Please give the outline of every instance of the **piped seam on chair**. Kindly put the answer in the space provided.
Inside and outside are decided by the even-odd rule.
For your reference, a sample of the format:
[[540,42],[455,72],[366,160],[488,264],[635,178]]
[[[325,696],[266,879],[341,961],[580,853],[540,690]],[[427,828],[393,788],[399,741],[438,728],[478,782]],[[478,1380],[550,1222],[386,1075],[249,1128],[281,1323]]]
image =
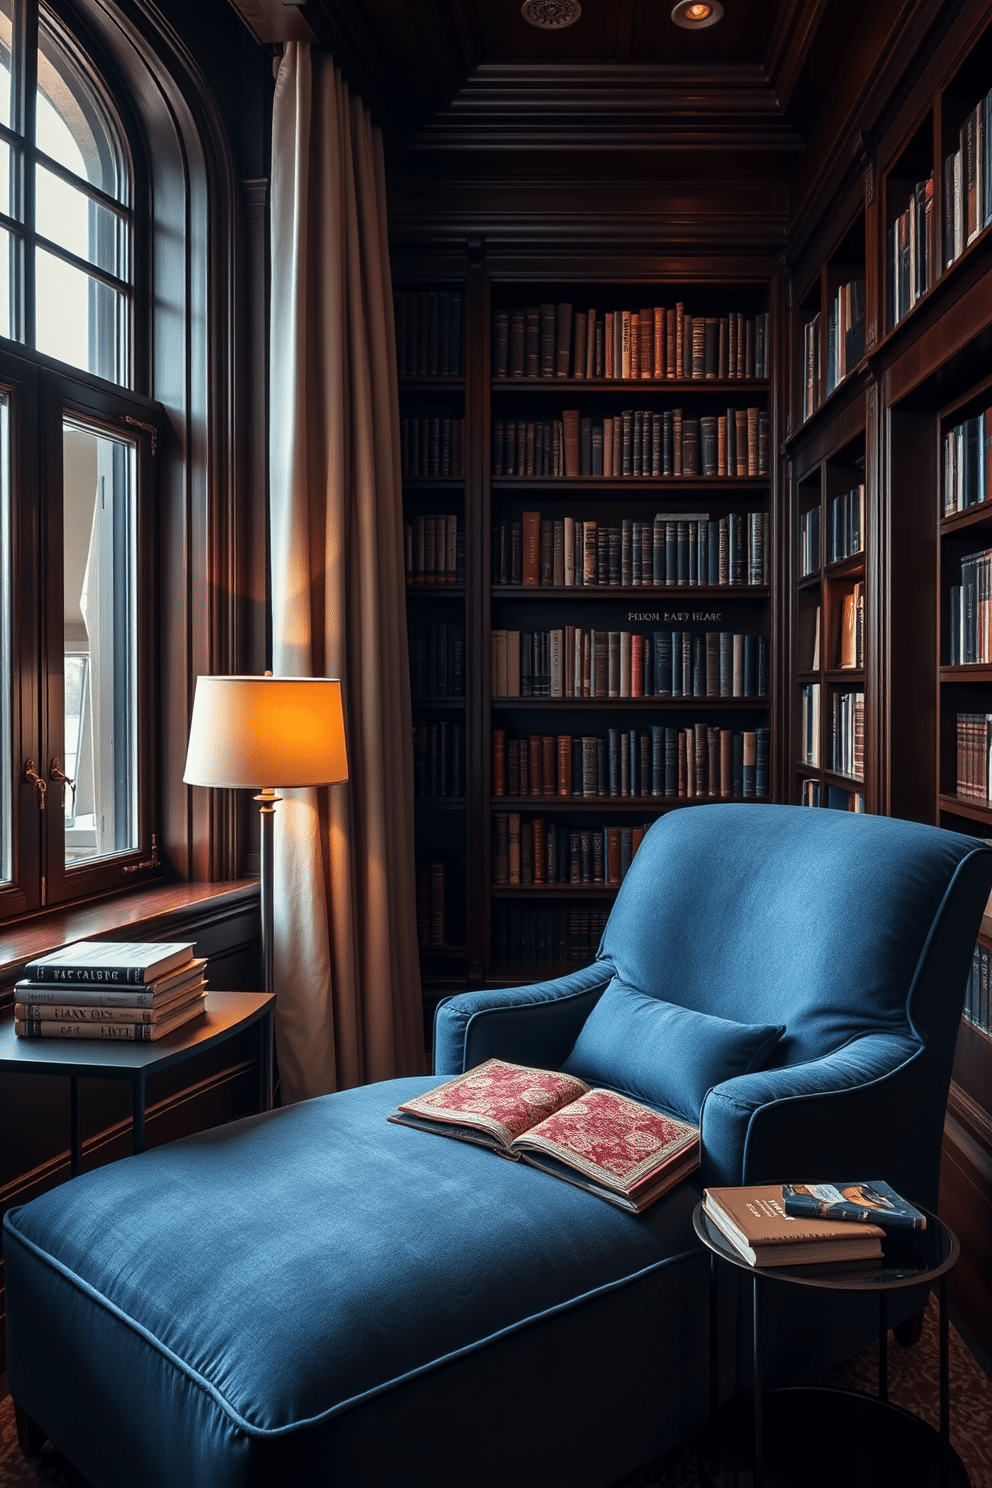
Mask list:
[[703,1254],[701,1245],[662,1259],[626,1276],[618,1278],[541,1311],[529,1315],[346,1399],[315,1415],[276,1427],[260,1426],[244,1417],[227,1399],[219,1389],[151,1332],[83,1278],[14,1229],[9,1213],[3,1225],[10,1236],[32,1253],[44,1265],[54,1270],[68,1282],[127,1327],[213,1399],[233,1423],[251,1437],[259,1439],[275,1439],[319,1425],[362,1403],[458,1359],[476,1352],[523,1329],[637,1282],[669,1266],[689,1262]]
[[[743,1112],[750,1111],[753,1116],[761,1111],[794,1101],[844,1095],[872,1087],[905,1069],[925,1052],[925,1044],[921,1041],[906,1057],[883,1073],[851,1085],[839,1086],[835,1088],[786,1093],[768,1100],[754,1101],[742,1100],[720,1090],[717,1097]],[[856,1034],[825,1056],[806,1062],[819,1064],[874,1035],[874,1031],[868,1034]],[[718,1090],[716,1086],[706,1093],[705,1101]],[[910,1042],[908,1035],[886,1035],[903,1038]],[[776,1070],[754,1072],[774,1074]],[[803,1065],[782,1067],[800,1069]]]
[[989,848],[983,845],[977,846],[958,862],[944,892],[937,910],[933,916],[912,977],[906,1000],[906,1017],[915,1035],[925,1043],[930,1043],[927,1034],[918,1028],[912,1015],[912,1002],[922,969],[929,955],[932,943],[938,933],[947,903],[955,889],[958,877],[975,858],[989,853]]
[[[542,1012],[552,1008],[560,1008],[575,1000],[586,998],[591,994],[606,987],[616,974],[610,962],[608,971],[604,969],[602,982],[593,980],[586,986],[573,990],[558,997],[538,999],[530,1002],[514,1002],[480,1009],[469,1014],[464,1022],[461,1040],[461,1050],[463,1061],[466,1055],[471,1031],[475,1024],[490,1017],[499,1018],[509,1016],[515,1019],[528,1012]],[[591,970],[600,964],[595,962],[587,969]]]

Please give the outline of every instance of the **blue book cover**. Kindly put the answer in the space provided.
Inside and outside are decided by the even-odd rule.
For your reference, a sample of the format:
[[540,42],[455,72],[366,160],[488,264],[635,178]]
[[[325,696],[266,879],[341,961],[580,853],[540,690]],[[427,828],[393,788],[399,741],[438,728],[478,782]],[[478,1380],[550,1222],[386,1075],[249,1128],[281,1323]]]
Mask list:
[[923,1214],[899,1195],[884,1180],[844,1181],[833,1184],[783,1184],[783,1201],[786,1214],[794,1217],[821,1218],[876,1224],[884,1228],[926,1229],[926,1220]]

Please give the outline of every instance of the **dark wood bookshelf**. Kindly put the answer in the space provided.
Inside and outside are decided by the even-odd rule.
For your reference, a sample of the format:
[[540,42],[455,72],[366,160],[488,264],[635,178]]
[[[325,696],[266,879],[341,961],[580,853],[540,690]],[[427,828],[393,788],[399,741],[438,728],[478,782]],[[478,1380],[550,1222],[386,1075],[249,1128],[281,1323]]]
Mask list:
[[632,379],[533,377],[494,377],[490,380],[493,393],[512,392],[518,390],[552,392],[564,390],[622,393],[626,398],[631,392],[684,393],[731,395],[747,392],[769,392],[770,379],[709,379],[705,378],[679,379]]

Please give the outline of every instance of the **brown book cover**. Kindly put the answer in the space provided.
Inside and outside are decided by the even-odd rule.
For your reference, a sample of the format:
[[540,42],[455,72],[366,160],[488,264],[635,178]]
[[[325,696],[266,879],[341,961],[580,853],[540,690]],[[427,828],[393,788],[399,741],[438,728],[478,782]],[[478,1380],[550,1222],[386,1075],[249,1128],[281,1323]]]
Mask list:
[[621,880],[621,828],[617,826],[607,826],[606,831],[606,864],[607,874],[606,881],[610,884],[619,884]]
[[542,736],[538,734],[531,734],[528,738],[529,792],[530,796],[541,796],[543,792],[543,747]]
[[604,378],[612,380],[617,376],[614,366],[614,312],[607,311],[604,316]]
[[505,729],[492,729],[492,779],[494,796],[506,796],[506,734]]
[[557,305],[556,334],[556,357],[555,368],[557,377],[569,377],[572,339],[572,304],[563,302]]
[[493,815],[493,881],[495,885],[502,886],[509,884],[509,821],[507,812],[496,811]]
[[882,1255],[881,1242],[885,1232],[878,1226],[853,1222],[798,1218],[786,1215],[781,1184],[704,1188],[703,1209],[706,1215],[740,1254],[755,1267],[818,1263],[875,1258]]
[[729,729],[721,729],[720,734],[720,794],[724,797],[732,797],[733,789],[733,732]]
[[538,884],[544,884],[545,878],[547,843],[546,818],[536,816],[533,820],[533,841],[532,845],[533,865],[533,883]]
[[547,796],[554,796],[556,792],[556,737],[552,735],[542,735],[541,739],[542,751],[542,768],[541,772],[542,786],[542,795]]
[[747,476],[757,476],[759,472],[758,465],[758,421],[759,409],[755,406],[747,408],[746,413],[747,447]]
[[674,379],[677,375],[677,331],[678,313],[676,308],[666,309],[665,375],[667,379]]
[[666,311],[664,307],[655,307],[653,313],[653,378],[656,380],[664,378],[666,374]]
[[573,316],[574,328],[573,377],[577,379],[585,379],[586,371],[587,322],[588,311],[575,311]]
[[737,353],[738,331],[738,319],[737,312],[731,312],[728,318],[728,360],[727,375],[728,379],[737,379]]
[[739,408],[735,410],[735,433],[736,475],[740,478],[748,475],[748,443],[747,410]]
[[15,1016],[14,1029],[18,1038],[57,1038],[127,1042],[144,1042],[157,1040],[201,1015],[205,1010],[205,992],[201,992],[190,1001],[184,1000],[180,1008],[156,1022],[131,1021],[57,1021],[42,1017],[21,1018]]
[[540,581],[541,533],[541,512],[525,511],[522,515],[521,535],[522,539],[521,582],[526,586],[537,586]]
[[521,884],[521,817],[519,812],[510,812],[508,816],[508,881],[510,885]]
[[34,984],[20,988],[14,1006],[15,1019],[25,1022],[87,1023],[158,1024],[172,1019],[190,1003],[201,1003],[207,983],[202,975],[193,982],[159,1002],[147,1007],[81,1003],[65,998],[58,1004],[31,1000],[30,991]]
[[628,376],[633,380],[639,380],[640,376],[641,338],[641,328],[640,313],[633,310],[630,314],[630,360]]
[[621,313],[621,345],[620,366],[622,379],[629,380],[631,376],[631,339],[633,330],[632,323],[632,316],[630,311],[625,310]]
[[589,309],[587,316],[587,325],[585,355],[585,375],[588,380],[597,376],[596,367],[597,324],[601,324],[594,309]]
[[572,1075],[514,1065],[492,1058],[443,1085],[401,1104],[388,1119],[433,1133],[490,1147],[505,1157],[521,1159],[634,1213],[641,1211],[699,1165],[698,1128],[652,1110],[612,1091],[593,1089]]
[[525,884],[532,884],[534,880],[533,857],[533,819],[528,816],[522,816],[520,824],[520,883]]
[[572,794],[572,735],[559,735],[557,739],[557,795],[569,798]]
[[580,434],[580,415],[577,409],[566,409],[563,413],[565,467],[564,472],[566,477],[578,477],[581,473]]
[[651,379],[653,374],[654,333],[654,311],[650,308],[642,308],[639,313],[639,362],[636,374],[641,379]]

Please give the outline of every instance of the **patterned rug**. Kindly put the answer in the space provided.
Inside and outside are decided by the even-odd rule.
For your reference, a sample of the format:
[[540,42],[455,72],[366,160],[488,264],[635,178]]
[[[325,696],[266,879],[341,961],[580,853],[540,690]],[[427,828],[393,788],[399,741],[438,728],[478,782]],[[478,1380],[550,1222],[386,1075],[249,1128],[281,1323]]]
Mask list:
[[[952,1327],[950,1333],[951,1438],[969,1473],[972,1488],[992,1488],[992,1385]],[[938,1351],[936,1306],[931,1300],[920,1344],[906,1349],[891,1341],[889,1351],[890,1400],[918,1413],[937,1427],[938,1421]],[[11,1399],[0,1402],[0,1488],[89,1488],[84,1481],[49,1443],[35,1460],[24,1459],[17,1446]],[[686,1448],[676,1454],[646,1465],[612,1488],[698,1488],[694,1449]],[[877,1386],[877,1350],[873,1345],[821,1381],[825,1384],[874,1393]]]

